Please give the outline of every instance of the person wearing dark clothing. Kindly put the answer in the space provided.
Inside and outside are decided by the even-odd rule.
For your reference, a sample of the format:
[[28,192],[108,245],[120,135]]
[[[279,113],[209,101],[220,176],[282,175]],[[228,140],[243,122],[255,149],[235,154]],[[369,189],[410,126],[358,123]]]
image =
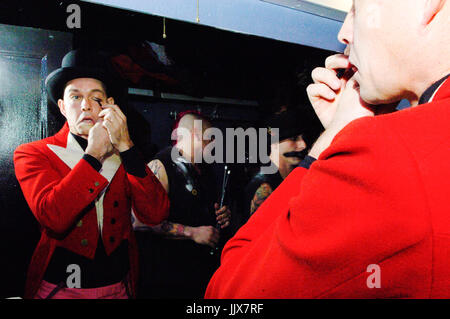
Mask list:
[[[162,223],[154,227],[149,227],[140,224],[139,220],[135,219],[133,225],[136,231],[140,245],[141,264],[142,274],[138,298],[201,298],[205,291],[207,283],[219,265],[219,252],[214,249],[218,245],[221,235],[219,230],[229,226],[230,212],[226,206],[220,208],[216,202],[218,198],[213,171],[208,165],[200,163],[194,163],[193,157],[194,151],[191,146],[204,148],[208,143],[188,143],[187,137],[178,136],[176,146],[168,147],[157,154],[154,160],[149,163],[150,167],[168,193],[170,204],[169,217]],[[190,113],[180,116],[177,127],[187,130],[193,140],[203,136],[202,132],[197,132],[193,125],[195,120],[202,120],[203,130],[211,125],[203,118],[195,114]]]
[[244,215],[251,216],[259,207],[282,182],[294,168],[301,164],[310,146],[310,141],[314,139],[312,136],[318,130],[313,128],[314,122],[307,113],[290,110],[282,110],[267,120],[266,125],[271,138],[270,153],[270,159],[272,164],[276,166],[277,172],[270,174],[262,169],[250,180],[245,189],[245,210]]

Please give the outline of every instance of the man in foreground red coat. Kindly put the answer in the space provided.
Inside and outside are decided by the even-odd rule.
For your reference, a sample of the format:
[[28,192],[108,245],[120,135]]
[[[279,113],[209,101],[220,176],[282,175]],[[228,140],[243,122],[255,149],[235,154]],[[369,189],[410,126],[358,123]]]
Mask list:
[[149,225],[158,224],[167,217],[169,204],[167,194],[159,182],[140,157],[129,136],[126,118],[118,106],[114,104],[115,85],[105,71],[96,67],[100,58],[85,51],[71,51],[63,58],[62,67],[47,76],[46,85],[50,98],[58,105],[67,122],[57,134],[48,138],[19,146],[15,151],[14,160],[16,175],[28,204],[41,226],[41,238],[31,260],[26,283],[26,298],[125,298],[134,297],[137,277],[137,248],[131,225],[131,207],[141,221]]
[[[206,294],[209,298],[450,298],[450,165],[448,159],[450,155],[450,36],[450,0],[356,0],[337,38],[347,45],[346,55],[336,55],[327,59],[325,68],[313,70],[314,83],[308,89],[309,98],[326,129],[309,153],[317,161],[293,171],[224,248],[220,267],[210,281]],[[396,102],[403,98],[409,99],[413,108],[389,114],[379,115],[386,108],[380,105]],[[336,76],[338,69],[346,69],[354,75],[340,79]]]

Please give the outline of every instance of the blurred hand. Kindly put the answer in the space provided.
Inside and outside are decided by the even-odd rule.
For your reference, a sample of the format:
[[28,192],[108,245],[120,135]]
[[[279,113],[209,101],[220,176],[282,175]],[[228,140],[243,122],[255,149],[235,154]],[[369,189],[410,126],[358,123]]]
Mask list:
[[231,211],[226,207],[228,206],[223,206],[223,207],[219,209],[219,204],[217,203],[216,202],[214,206],[215,208],[216,220],[218,224],[219,224],[221,229],[228,227],[230,225]]
[[215,227],[211,226],[201,226],[197,227],[189,227],[190,236],[192,240],[198,244],[210,246],[214,248],[217,244],[219,240],[219,232]]

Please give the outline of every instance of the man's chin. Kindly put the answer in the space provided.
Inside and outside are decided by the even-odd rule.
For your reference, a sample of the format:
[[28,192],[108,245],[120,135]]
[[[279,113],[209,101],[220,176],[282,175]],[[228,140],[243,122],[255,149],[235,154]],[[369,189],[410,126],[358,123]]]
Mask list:
[[90,129],[95,125],[88,123],[83,123],[77,126],[77,130],[78,134],[76,135],[83,136],[88,136]]
[[372,107],[374,107],[379,104],[380,104],[379,98],[369,90],[368,90],[363,86],[359,86],[358,90],[359,88],[360,99],[372,109]]
[[360,85],[359,88],[360,98],[366,103],[371,106],[375,109],[379,106],[389,105],[397,103],[402,99],[396,96],[389,96],[385,91],[383,95],[382,93],[384,92],[379,92],[379,90],[371,89],[364,85]]

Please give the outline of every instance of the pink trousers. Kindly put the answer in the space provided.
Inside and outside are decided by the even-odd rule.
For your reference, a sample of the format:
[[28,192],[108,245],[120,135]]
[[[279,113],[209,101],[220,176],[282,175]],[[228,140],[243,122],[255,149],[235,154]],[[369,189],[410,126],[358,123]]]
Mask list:
[[[129,299],[126,289],[125,284],[122,282],[112,285],[96,288],[83,289],[73,288],[62,288],[57,291],[50,299]],[[35,299],[46,299],[54,290],[57,286],[46,281],[42,281],[39,289],[36,295],[35,294]]]

